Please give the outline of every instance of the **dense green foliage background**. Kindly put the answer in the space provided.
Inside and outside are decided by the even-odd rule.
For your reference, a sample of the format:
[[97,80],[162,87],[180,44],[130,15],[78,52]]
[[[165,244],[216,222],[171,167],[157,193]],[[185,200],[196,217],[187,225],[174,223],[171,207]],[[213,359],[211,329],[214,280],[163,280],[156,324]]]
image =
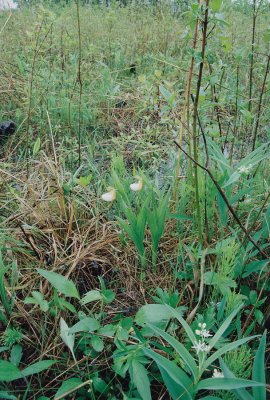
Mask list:
[[13,120],[17,127],[15,134],[0,133],[0,168],[0,398],[11,399],[182,399],[265,400],[267,391],[269,348],[269,287],[269,116],[270,17],[268,1],[236,2],[214,0],[191,3],[140,2],[114,2],[109,4],[70,2],[20,2],[17,11],[0,11],[0,121]]

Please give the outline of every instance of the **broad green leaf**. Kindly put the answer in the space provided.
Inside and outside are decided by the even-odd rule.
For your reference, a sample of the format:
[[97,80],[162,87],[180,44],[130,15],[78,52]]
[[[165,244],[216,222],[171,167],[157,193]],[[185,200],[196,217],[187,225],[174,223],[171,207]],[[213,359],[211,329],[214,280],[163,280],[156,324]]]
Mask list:
[[166,370],[159,366],[160,371],[165,385],[169,393],[173,400],[180,400],[183,393],[183,388],[175,383],[175,380],[168,374]]
[[140,308],[135,317],[135,321],[138,325],[143,326],[147,323],[153,323],[151,324],[162,322],[160,321],[168,320],[172,317],[171,312],[171,311],[166,305],[160,304],[146,304]]
[[148,377],[148,373],[145,367],[139,362],[135,359],[133,360],[132,361],[130,370],[131,379],[133,383],[137,389],[140,395],[143,400],[151,400],[150,382]]
[[101,394],[103,394],[103,396],[108,393],[109,389],[109,382],[108,384],[102,379],[96,376],[97,377],[93,377],[93,386],[95,390]]
[[[264,385],[266,384],[265,369],[265,363],[266,341],[266,331],[265,331],[261,339],[258,350],[257,350],[253,365],[252,378],[254,380],[263,383]],[[255,387],[254,386],[253,391],[254,400],[266,400],[266,392],[265,387]]]
[[153,359],[157,364],[157,365],[166,371],[166,372],[179,386],[182,390],[181,399],[184,400],[192,400],[193,398],[192,394],[193,390],[193,384],[191,380],[186,373],[173,362],[164,357],[150,349],[142,348],[143,352],[149,357]]
[[59,304],[60,304],[62,308],[63,307],[67,309],[71,312],[75,314],[77,314],[77,311],[75,307],[69,302],[64,299],[66,298],[59,298]]
[[91,344],[93,348],[96,352],[100,352],[103,351],[104,347],[104,344],[102,338],[96,335],[95,335],[91,337]]
[[105,303],[108,304],[112,302],[115,298],[115,294],[113,290],[107,289],[105,289],[101,291],[101,294]]
[[244,272],[242,275],[243,278],[245,278],[249,276],[251,274],[256,272],[263,271],[269,262],[268,260],[257,260],[250,262],[247,266],[246,264]]
[[43,294],[37,291],[32,291],[31,293],[33,297],[34,298],[39,302],[41,302],[44,298]]
[[84,187],[87,187],[90,183],[92,179],[92,175],[87,175],[89,176],[81,176],[78,180],[77,178],[77,182],[80,186]]
[[105,325],[99,329],[98,333],[105,336],[113,336],[115,332],[116,328],[113,324],[108,324],[106,325]]
[[251,304],[251,305],[255,305],[257,301],[258,295],[256,291],[255,290],[251,290],[249,293],[249,297]]
[[42,360],[44,361],[40,361],[33,364],[21,371],[23,376],[25,377],[27,376],[36,374],[48,369],[54,364],[57,362],[54,360]]
[[80,297],[75,285],[74,285],[73,281],[69,280],[65,277],[61,275],[54,272],[41,269],[37,269],[38,273],[51,283],[52,286],[56,288],[56,290],[68,297],[73,297],[79,299]]
[[96,301],[102,300],[102,296],[100,291],[96,290],[92,290],[88,292],[87,292],[83,298],[81,300],[81,304],[84,305],[85,305],[91,302]]
[[34,298],[38,300],[40,308],[42,311],[47,312],[49,308],[49,303],[44,299],[43,294],[37,291],[32,291],[32,294]]
[[12,363],[4,360],[0,360],[0,382],[10,382],[23,377],[23,376],[20,370]]
[[44,299],[43,294],[37,291],[33,291],[31,292],[33,297],[29,297],[25,298],[24,303],[27,304],[37,304],[39,305],[41,310],[45,312],[47,312],[49,308],[49,303]]
[[133,318],[131,317],[127,317],[121,320],[121,324],[122,328],[127,329],[125,330],[130,330],[132,328],[133,322]]
[[122,341],[127,341],[129,337],[129,331],[121,326],[119,326],[118,328],[117,326],[116,335],[117,339],[121,340]]
[[55,395],[54,399],[56,399],[62,396],[64,396],[75,392],[83,383],[81,379],[77,378],[72,378],[63,382],[62,384]]
[[197,389],[200,390],[228,390],[244,388],[249,387],[260,386],[264,386],[262,383],[244,379],[238,378],[208,378],[210,379],[205,379],[200,381],[198,384]]
[[198,373],[198,369],[194,360],[190,353],[188,352],[183,344],[173,337],[167,333],[156,327],[150,324],[148,324],[148,325],[154,332],[160,336],[170,344],[179,355],[185,363],[189,368],[195,380],[197,377]]
[[34,144],[33,151],[33,156],[34,156],[39,152],[41,144],[41,140],[40,137],[38,137]]
[[262,324],[262,323],[264,319],[264,315],[259,309],[255,309],[254,314],[255,317],[257,322],[260,324]]
[[71,327],[69,329],[69,334],[74,334],[80,332],[91,332],[95,331],[100,328],[100,323],[95,319],[90,317],[86,317]]
[[39,304],[38,300],[34,299],[36,298],[30,297],[26,297],[23,302],[25,303],[23,304]]
[[20,364],[22,357],[22,346],[19,344],[17,344],[12,347],[12,348],[10,356],[10,362],[11,362],[16,366],[18,366]]
[[221,8],[222,4],[222,0],[211,0],[210,5],[211,9],[215,12],[218,12]]
[[74,359],[75,361],[74,346],[75,340],[75,336],[74,334],[70,334],[70,330],[68,326],[63,318],[61,318],[60,321],[60,335],[63,341],[69,349],[71,352]]

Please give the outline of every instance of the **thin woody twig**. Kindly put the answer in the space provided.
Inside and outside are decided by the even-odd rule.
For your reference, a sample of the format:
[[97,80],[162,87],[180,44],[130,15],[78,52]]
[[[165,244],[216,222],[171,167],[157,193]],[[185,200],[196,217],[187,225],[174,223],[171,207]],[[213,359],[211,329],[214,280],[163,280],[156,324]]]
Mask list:
[[198,162],[192,157],[174,140],[174,142],[179,149],[194,163],[208,174],[224,201],[235,220],[241,229],[244,233],[247,239],[250,241],[263,257],[267,258],[266,254],[254,240],[250,235],[246,228],[245,228],[237,214],[229,202],[226,196],[221,187],[214,177],[212,173],[209,169],[202,165]]
[[[209,154],[207,142],[205,133],[198,113],[197,116],[198,122],[202,135],[205,148],[206,158],[205,167],[208,168],[209,166],[210,159],[209,158]],[[192,100],[194,103],[194,97],[195,96],[191,95]]]
[[269,54],[268,58],[264,76],[263,84],[262,85],[260,94],[259,103],[256,121],[253,136],[252,151],[254,151],[256,144],[258,130],[261,114],[262,105],[263,99],[263,95],[265,91],[267,83],[267,79],[270,68],[270,56]]

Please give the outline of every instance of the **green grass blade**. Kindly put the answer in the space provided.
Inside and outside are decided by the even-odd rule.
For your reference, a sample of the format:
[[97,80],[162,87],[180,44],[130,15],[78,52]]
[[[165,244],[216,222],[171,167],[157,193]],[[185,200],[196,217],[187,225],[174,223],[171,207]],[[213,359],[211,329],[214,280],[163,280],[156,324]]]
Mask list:
[[231,390],[244,388],[248,387],[263,386],[263,384],[262,383],[244,379],[238,378],[209,378],[207,379],[201,380],[198,384],[197,389],[200,390]]
[[197,340],[192,330],[189,325],[185,320],[176,310],[171,307],[167,305],[166,306],[171,312],[173,318],[176,318],[180,323],[184,329],[187,335],[191,341],[194,346],[197,341]]
[[166,372],[177,385],[182,388],[181,397],[182,400],[191,400],[194,398],[191,394],[193,391],[193,384],[191,380],[184,371],[180,368],[173,362],[164,357],[150,349],[143,348],[143,351],[148,357],[152,359],[156,362],[158,366],[165,370]]
[[[232,390],[232,391],[239,400],[253,400],[253,398],[243,387],[242,389],[238,389]],[[222,359],[220,359],[219,362],[225,378],[236,378],[235,376],[229,369]]]
[[225,345],[212,354],[204,363],[202,367],[202,371],[205,371],[209,366],[213,364],[214,361],[229,351],[233,350],[238,347],[249,341],[254,339],[258,337],[259,335],[249,337],[240,339],[236,341]]
[[[265,370],[265,363],[266,339],[266,331],[265,331],[261,339],[258,350],[257,350],[253,365],[252,377],[254,381],[255,380],[264,384],[266,383]],[[253,391],[254,400],[266,400],[266,391],[264,387],[255,387],[254,386]]]
[[160,336],[170,344],[179,355],[186,364],[190,370],[195,380],[197,377],[198,373],[198,369],[196,364],[193,358],[190,353],[186,350],[185,346],[173,337],[167,333],[163,331],[157,327],[151,324],[147,324],[154,332]]
[[230,325],[235,316],[238,314],[243,305],[241,305],[233,311],[222,324],[221,326],[216,333],[211,339],[209,342],[210,349],[212,349],[220,339],[224,333]]

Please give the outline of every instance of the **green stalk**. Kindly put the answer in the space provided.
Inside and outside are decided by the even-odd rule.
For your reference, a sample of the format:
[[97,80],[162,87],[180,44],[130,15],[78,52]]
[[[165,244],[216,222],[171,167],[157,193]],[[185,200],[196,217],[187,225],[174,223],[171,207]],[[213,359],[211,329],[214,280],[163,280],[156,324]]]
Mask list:
[[78,114],[78,140],[79,144],[78,149],[78,160],[79,168],[81,165],[81,112],[82,98],[83,86],[81,70],[82,58],[82,47],[81,32],[80,13],[79,0],[76,0],[77,21],[78,31],[78,68],[77,79],[79,86],[79,93]]
[[[198,76],[196,92],[194,101],[193,124],[192,132],[193,148],[193,158],[197,163],[199,158],[198,153],[197,124],[198,118],[198,107],[200,90],[201,86],[203,69],[204,63],[206,44],[207,36],[208,14],[208,10],[209,0],[205,0],[205,11],[203,25],[203,33],[201,51],[201,60],[199,68],[199,72]],[[197,222],[198,230],[199,240],[201,243],[203,239],[202,230],[201,214],[200,203],[199,186],[198,171],[198,167],[195,162],[194,166],[195,184],[195,204],[197,216]]]

